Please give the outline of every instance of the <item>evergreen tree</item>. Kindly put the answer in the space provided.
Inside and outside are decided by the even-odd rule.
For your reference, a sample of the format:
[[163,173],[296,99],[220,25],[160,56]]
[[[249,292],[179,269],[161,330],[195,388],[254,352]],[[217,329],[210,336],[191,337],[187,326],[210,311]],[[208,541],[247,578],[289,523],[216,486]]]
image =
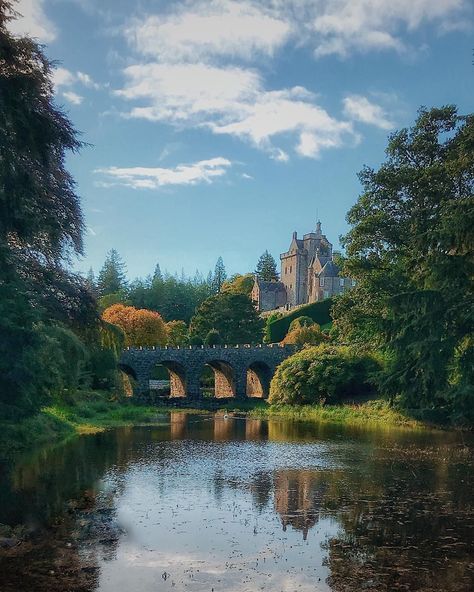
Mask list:
[[86,277],[86,283],[89,290],[96,298],[98,296],[97,285],[95,275],[92,267],[90,267]]
[[162,281],[163,279],[163,277],[159,263],[157,263],[154,270],[153,279],[154,280]]
[[255,273],[260,280],[265,281],[278,281],[279,277],[277,270],[277,266],[275,260],[271,254],[266,250],[260,257],[258,261]]
[[222,257],[219,257],[216,264],[212,280],[212,289],[215,294],[218,294],[221,290],[223,284],[226,280],[227,276],[224,264]]
[[103,296],[118,293],[126,289],[125,264],[116,250],[112,248],[107,255],[105,262],[99,274],[97,285],[99,296]]

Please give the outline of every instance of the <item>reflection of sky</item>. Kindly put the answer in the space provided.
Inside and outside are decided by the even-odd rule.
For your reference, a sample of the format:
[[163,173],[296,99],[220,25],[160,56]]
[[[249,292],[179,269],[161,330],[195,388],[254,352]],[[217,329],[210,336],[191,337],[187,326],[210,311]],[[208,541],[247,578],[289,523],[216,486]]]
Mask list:
[[[310,531],[305,541],[301,531],[292,528],[282,529],[282,517],[276,510],[274,491],[276,474],[287,469],[322,470],[339,468],[327,444],[251,442],[212,442],[186,441],[160,442],[148,449],[141,462],[130,467],[120,480],[125,486],[116,499],[118,520],[127,533],[119,543],[116,560],[102,563],[99,590],[105,592],[120,590],[200,590],[251,591],[263,589],[272,590],[330,590],[325,582],[329,572],[323,564],[326,554],[320,544],[338,531],[337,522],[323,516]],[[255,499],[261,474],[268,474],[270,485],[267,504],[257,505]]]

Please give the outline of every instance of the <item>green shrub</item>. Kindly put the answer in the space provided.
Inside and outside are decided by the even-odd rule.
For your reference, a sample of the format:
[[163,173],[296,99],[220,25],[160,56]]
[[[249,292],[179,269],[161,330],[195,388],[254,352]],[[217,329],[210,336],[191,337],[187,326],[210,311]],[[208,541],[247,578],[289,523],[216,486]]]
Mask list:
[[381,366],[379,361],[371,355],[358,353],[347,347],[321,345],[314,347],[310,347],[296,353],[287,359],[278,367],[271,384],[269,401],[273,404],[293,404],[336,403],[346,396],[367,395],[374,391],[376,381]]
[[208,332],[204,341],[204,344],[208,346],[219,345],[222,343],[222,339],[219,332],[217,330],[213,329]]
[[289,332],[305,327],[309,327],[314,325],[317,324],[311,317],[307,316],[300,316],[295,319],[290,323],[289,328]]
[[282,317],[268,322],[266,329],[266,341],[273,343],[279,342],[283,340],[288,332],[292,322],[299,317],[308,317],[314,321],[322,327],[326,326],[333,321],[330,315],[330,310],[333,303],[333,299],[328,299],[303,306],[292,312]]

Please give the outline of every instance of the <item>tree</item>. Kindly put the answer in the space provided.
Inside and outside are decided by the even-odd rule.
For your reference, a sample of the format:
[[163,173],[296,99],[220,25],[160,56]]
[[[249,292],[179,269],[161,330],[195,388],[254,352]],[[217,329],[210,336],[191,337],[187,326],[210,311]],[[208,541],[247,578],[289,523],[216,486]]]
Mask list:
[[13,37],[7,29],[7,23],[13,17],[12,2],[0,0],[0,291],[1,295],[0,336],[0,404],[19,406],[31,412],[46,401],[42,396],[49,367],[39,367],[39,357],[46,340],[36,329],[38,322],[46,324],[63,321],[78,326],[95,322],[94,300],[82,278],[67,271],[65,266],[72,255],[82,254],[83,218],[73,179],[65,168],[66,154],[79,150],[81,143],[71,122],[55,104],[51,76],[52,68],[39,45],[27,37]]
[[153,276],[153,281],[156,280],[162,281],[163,279],[163,278],[161,270],[159,263],[157,263],[155,267],[155,268]]
[[174,320],[166,323],[167,337],[167,345],[174,347],[180,346],[187,345],[188,341],[188,328],[185,322],[181,320]]
[[103,296],[111,294],[117,294],[123,292],[126,287],[125,264],[118,253],[115,249],[111,249],[107,254],[106,259],[98,277],[97,286],[99,296]]
[[292,330],[290,324],[290,330],[282,342],[284,345],[296,345],[300,346],[307,345],[318,345],[328,340],[326,335],[322,333],[319,325],[313,321],[311,325],[305,325],[295,326]]
[[166,327],[160,315],[156,312],[144,309],[137,309],[133,307],[120,304],[115,304],[103,312],[102,318],[105,321],[113,324],[121,328],[125,335],[125,345],[130,346],[146,346],[165,345],[167,340]]
[[246,294],[244,295],[250,296],[254,283],[254,278],[253,274],[247,274],[243,275],[239,274],[234,274],[230,279],[225,281],[222,286],[221,290],[222,292],[237,293]]
[[94,272],[92,267],[90,267],[86,277],[86,285],[90,292],[96,297],[98,296],[97,285],[97,284]]
[[204,340],[204,345],[210,346],[219,345],[222,343],[222,339],[219,332],[215,329],[211,329]]
[[200,305],[191,321],[190,330],[191,335],[195,335],[204,340],[209,332],[213,329],[219,332],[223,343],[230,344],[253,343],[261,342],[262,336],[263,322],[258,315],[252,303],[248,297],[242,294],[221,293],[210,297]]
[[277,270],[277,266],[275,260],[271,254],[266,250],[260,257],[257,264],[256,268],[255,273],[260,280],[265,281],[278,281],[279,277]]
[[405,405],[412,407],[427,407],[463,401],[464,408],[474,410],[474,317],[473,313],[474,287],[474,116],[460,117],[454,105],[439,109],[421,110],[414,126],[394,133],[389,139],[386,162],[377,170],[366,168],[359,174],[364,191],[347,216],[351,228],[343,241],[348,251],[344,274],[357,279],[357,287],[340,298],[334,311],[339,334],[362,347],[382,349],[391,361],[383,388],[390,396],[401,394]]
[[222,286],[225,281],[227,277],[225,268],[224,263],[222,257],[219,257],[216,263],[214,274],[212,280],[212,289],[215,294],[218,294],[221,290]]

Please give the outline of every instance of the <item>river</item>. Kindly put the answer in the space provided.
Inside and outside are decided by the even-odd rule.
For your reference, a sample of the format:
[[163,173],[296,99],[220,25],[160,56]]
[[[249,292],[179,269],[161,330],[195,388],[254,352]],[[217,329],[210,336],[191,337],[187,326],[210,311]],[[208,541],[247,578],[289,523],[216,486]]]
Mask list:
[[352,427],[281,420],[259,420],[236,416],[171,414],[163,416],[160,425],[119,429],[81,437],[32,453],[12,467],[4,467],[0,479],[0,522],[30,533],[26,541],[0,554],[0,592],[50,592],[63,591],[134,592],[179,591],[234,592],[381,591],[466,592],[474,590],[474,442],[471,434],[424,430]]

